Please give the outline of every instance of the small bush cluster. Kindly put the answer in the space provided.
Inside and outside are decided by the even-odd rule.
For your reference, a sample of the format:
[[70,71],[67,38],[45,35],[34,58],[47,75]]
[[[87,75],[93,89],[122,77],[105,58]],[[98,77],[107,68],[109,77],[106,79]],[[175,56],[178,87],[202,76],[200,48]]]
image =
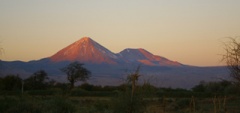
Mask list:
[[26,96],[24,97],[4,97],[0,99],[0,112],[3,113],[74,113],[75,111],[75,107],[69,100],[62,98],[58,98],[56,97],[48,99],[40,99]]
[[[240,111],[235,109],[239,104],[240,91],[238,86],[228,81],[212,82],[202,82],[198,85],[192,88],[192,90],[182,89],[162,88],[158,88],[146,83],[141,85],[137,84],[134,85],[134,94],[133,91],[133,84],[129,83],[118,86],[96,86],[85,83],[77,87],[71,88],[68,83],[59,83],[53,80],[49,80],[46,73],[39,71],[23,81],[18,75],[10,75],[0,78],[0,113],[143,113],[166,112],[174,113],[175,111],[186,113],[195,112],[212,112],[217,111],[240,112]],[[220,103],[223,108],[219,107]]]

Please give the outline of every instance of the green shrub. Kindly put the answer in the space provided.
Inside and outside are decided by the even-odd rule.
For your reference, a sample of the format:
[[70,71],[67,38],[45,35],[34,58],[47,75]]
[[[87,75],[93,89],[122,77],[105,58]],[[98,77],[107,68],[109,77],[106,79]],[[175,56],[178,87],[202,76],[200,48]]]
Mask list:
[[71,92],[71,96],[87,96],[102,97],[111,97],[117,94],[116,93],[115,91],[88,91],[78,88],[75,89],[74,88]]
[[74,113],[76,110],[76,108],[71,101],[65,98],[59,97],[55,97],[55,98],[48,100],[43,103],[47,104],[45,106],[46,110],[45,108],[45,113]]
[[23,99],[16,104],[18,105],[14,105],[9,109],[8,109],[6,113],[43,113],[43,109],[41,108],[41,104],[37,103],[39,102],[30,101],[32,100]]
[[24,96],[20,97],[4,97],[0,99],[0,113],[74,113],[76,110],[75,105],[74,107],[73,102],[65,98],[60,97],[48,98],[39,98],[28,96]]
[[125,91],[127,92],[120,92],[117,96],[113,98],[112,102],[112,106],[114,113],[130,113],[131,110],[132,112],[133,113],[143,113],[145,109],[145,104],[140,94],[135,94],[134,99],[133,97],[131,102],[131,92],[129,91]]
[[9,109],[13,107],[13,105],[17,105],[18,104],[16,99],[11,97],[4,97],[0,99],[0,113],[4,113],[5,112]]

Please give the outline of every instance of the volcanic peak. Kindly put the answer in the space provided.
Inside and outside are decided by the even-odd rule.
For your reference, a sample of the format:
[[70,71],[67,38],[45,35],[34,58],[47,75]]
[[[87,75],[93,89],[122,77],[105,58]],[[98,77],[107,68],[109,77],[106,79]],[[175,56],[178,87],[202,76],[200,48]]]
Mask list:
[[156,55],[154,55],[146,50],[142,48],[134,49],[129,48],[124,50],[119,53],[116,54],[112,52],[103,46],[88,37],[84,37],[79,40],[66,47],[50,57],[51,61],[55,62],[68,61],[79,61],[85,63],[90,63],[99,64],[104,63],[108,64],[129,63],[141,63],[146,65],[157,66],[181,66],[181,64],[180,63],[171,61],[163,57]]
[[57,62],[62,61],[79,61],[83,62],[100,63],[106,63],[113,64],[116,62],[112,59],[117,57],[115,55],[115,54],[110,51],[96,42],[91,39],[92,38],[86,37],[84,37],[70,45],[63,49],[58,52],[51,57],[50,56],[51,61]]
[[84,37],[73,43],[74,44],[79,45],[80,44],[89,43],[94,41],[89,37]]

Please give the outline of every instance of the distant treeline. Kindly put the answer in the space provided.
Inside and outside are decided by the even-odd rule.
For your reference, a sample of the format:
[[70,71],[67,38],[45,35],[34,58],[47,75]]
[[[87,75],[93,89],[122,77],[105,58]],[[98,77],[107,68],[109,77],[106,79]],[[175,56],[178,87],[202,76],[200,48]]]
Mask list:
[[[120,92],[128,90],[131,88],[131,85],[126,83],[118,86],[104,86],[94,85],[86,83],[81,84],[81,85],[76,87],[69,93],[69,83],[63,83],[57,82],[53,80],[50,80],[47,75],[44,71],[38,71],[31,76],[24,80],[22,79],[17,75],[8,75],[4,77],[0,77],[0,91],[1,89],[0,95],[20,95],[23,93],[33,95],[63,95],[68,93],[73,96],[113,96]],[[204,97],[212,97],[216,95],[218,96],[225,95],[240,95],[240,88],[236,85],[229,81],[211,82],[205,82],[203,81],[198,85],[189,90],[176,88],[178,89],[168,88],[156,87],[150,84],[151,83],[146,83],[142,85],[138,85],[137,88],[140,89],[146,89],[143,91],[145,91],[150,95],[162,96],[175,97],[187,97],[191,96]]]

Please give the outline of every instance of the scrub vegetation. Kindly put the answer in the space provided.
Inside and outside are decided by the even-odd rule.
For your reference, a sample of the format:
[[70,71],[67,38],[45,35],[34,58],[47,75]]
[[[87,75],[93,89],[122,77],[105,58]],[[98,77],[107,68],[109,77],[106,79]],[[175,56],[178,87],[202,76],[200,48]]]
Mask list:
[[189,90],[185,89],[161,88],[153,86],[149,83],[138,84],[136,76],[140,77],[138,71],[130,74],[128,78],[133,78],[124,84],[117,86],[97,86],[86,83],[72,88],[70,83],[60,83],[53,80],[49,80],[48,75],[43,69],[34,73],[27,79],[23,80],[17,75],[10,75],[0,78],[0,112],[3,113],[76,113],[227,113],[225,112],[234,113],[240,112],[239,108],[240,106],[240,88],[234,83],[229,81],[211,82],[201,82],[196,86]]
[[156,87],[147,82],[140,84],[138,82],[139,77],[144,76],[139,74],[140,66],[132,73],[130,73],[126,79],[127,83],[117,86],[96,86],[85,82],[79,86],[75,86],[74,84],[79,81],[84,81],[88,79],[91,73],[86,68],[82,67],[84,65],[77,62],[72,63],[61,70],[67,74],[66,78],[70,83],[62,83],[49,79],[48,75],[44,70],[40,70],[34,73],[29,77],[24,80],[17,75],[12,74],[0,78],[0,113],[240,113],[240,105],[239,68],[239,54],[240,44],[234,39],[230,38],[231,44],[226,46],[226,55],[224,55],[224,59],[229,67],[233,81],[224,80],[216,82],[208,82],[202,81],[191,89],[179,89]]

